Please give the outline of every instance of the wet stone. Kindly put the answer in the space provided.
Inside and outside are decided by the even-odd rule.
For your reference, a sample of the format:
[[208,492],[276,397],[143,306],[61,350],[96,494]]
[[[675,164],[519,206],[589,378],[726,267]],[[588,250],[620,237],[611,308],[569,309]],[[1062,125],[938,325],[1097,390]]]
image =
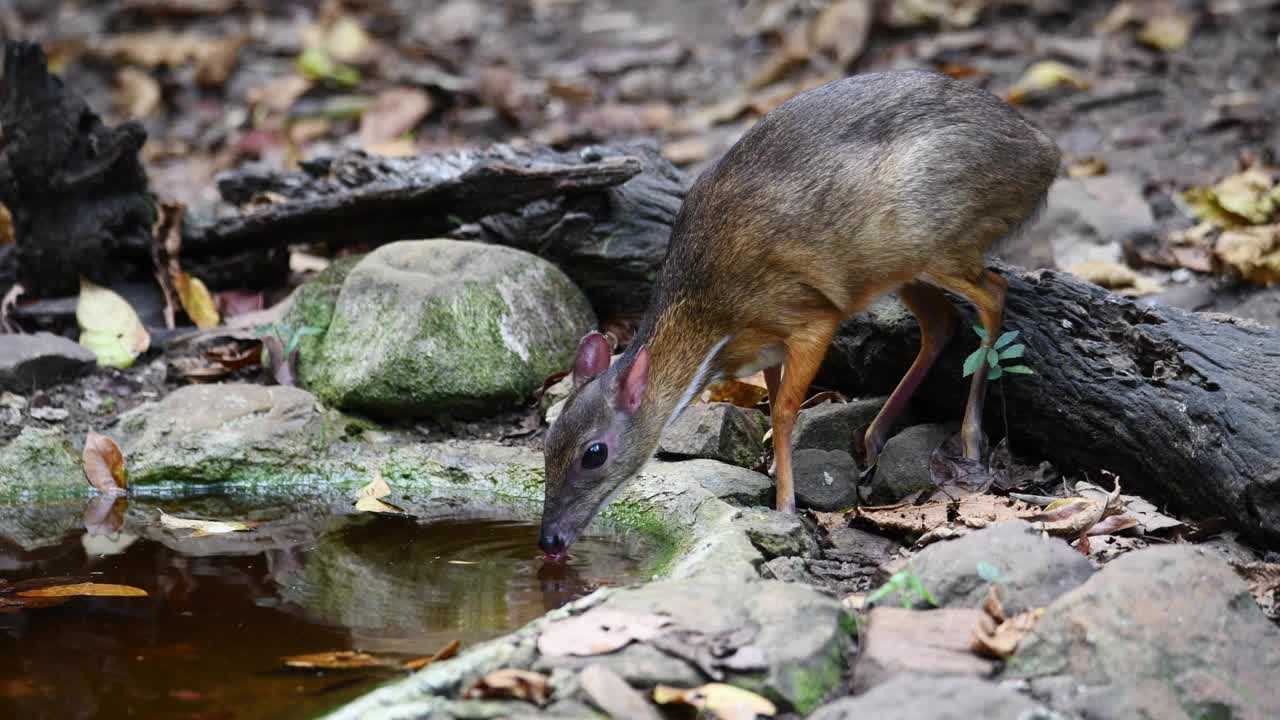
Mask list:
[[795,452],[792,461],[797,506],[827,512],[845,509],[858,504],[857,483],[859,471],[853,457],[843,450],[802,449]]
[[769,424],[764,414],[756,410],[740,408],[730,403],[697,403],[690,406],[663,432],[658,451],[670,456],[712,459],[742,467],[752,467],[760,461],[764,447],[763,438]]

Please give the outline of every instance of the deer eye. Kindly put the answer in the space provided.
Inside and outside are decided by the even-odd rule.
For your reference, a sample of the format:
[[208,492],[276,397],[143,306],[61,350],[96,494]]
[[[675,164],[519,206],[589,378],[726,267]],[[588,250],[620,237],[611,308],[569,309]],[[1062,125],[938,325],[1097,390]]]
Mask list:
[[588,470],[597,468],[603,465],[607,459],[608,455],[608,449],[606,445],[602,443],[594,443],[588,447],[583,456],[581,462],[582,468]]

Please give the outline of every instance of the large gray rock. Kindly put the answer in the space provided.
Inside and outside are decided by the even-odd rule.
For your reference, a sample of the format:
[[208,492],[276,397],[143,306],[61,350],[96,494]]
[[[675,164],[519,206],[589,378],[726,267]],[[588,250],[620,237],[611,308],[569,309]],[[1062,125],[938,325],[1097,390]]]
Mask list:
[[[990,583],[979,575],[979,563],[986,563],[998,572],[995,581],[1003,607],[1010,614],[1047,605],[1063,594],[1083,584],[1094,572],[1089,560],[1063,540],[1044,536],[1024,521],[1010,521],[977,531],[957,539],[933,544],[927,547],[911,560],[911,569],[942,607],[979,608],[986,596]],[[896,604],[896,595],[882,601],[886,605]]]
[[698,484],[718,498],[737,505],[748,506],[771,505],[774,497],[774,482],[767,476],[747,469],[709,459],[696,459],[676,462],[654,461],[646,466],[648,470],[659,471],[668,482],[690,482]]
[[329,447],[340,435],[309,392],[294,387],[245,384],[188,385],[173,392],[158,402],[142,405],[121,416],[118,426],[119,441],[126,457],[131,484],[142,484],[169,481],[202,483],[232,481],[283,483],[295,480],[315,480],[326,475],[322,462]]
[[88,372],[94,367],[96,360],[92,352],[72,340],[47,332],[31,334],[6,334],[0,337],[0,390],[24,393],[50,386]]
[[901,544],[893,540],[854,527],[839,527],[827,531],[825,539],[826,543],[823,553],[824,557],[865,566],[878,567],[897,557]]
[[[792,438],[793,447],[796,451],[811,449],[846,452],[852,455],[855,450],[855,436],[859,429],[871,423],[888,397],[874,397],[855,400],[847,403],[831,402],[804,409],[798,412]],[[906,411],[894,427],[901,427],[908,424],[910,413]]]
[[1045,209],[1040,220],[1008,241],[997,253],[1002,259],[1029,268],[1044,267],[1066,269],[1081,262],[1092,260],[1119,261],[1125,243],[1137,237],[1154,233],[1154,216],[1143,195],[1141,183],[1134,177],[1122,175],[1106,175],[1086,178],[1059,178],[1051,187]]
[[887,441],[878,459],[876,468],[870,483],[868,501],[872,504],[890,504],[899,501],[915,492],[933,489],[935,485],[929,470],[930,457],[958,428],[957,423],[917,425],[907,428]]
[[688,407],[677,420],[664,430],[658,449],[661,453],[681,457],[707,458],[743,467],[751,467],[759,463],[764,447],[763,438],[769,423],[762,412],[740,408],[732,403],[713,403],[695,403]]
[[795,452],[792,459],[795,495],[798,506],[821,511],[835,511],[851,507],[858,503],[857,484],[859,472],[855,461],[849,453],[841,450],[802,449]]
[[[804,714],[815,708],[842,680],[851,635],[849,619],[838,600],[814,588],[799,584],[757,580],[744,582],[694,581],[656,582],[638,588],[621,590],[608,598],[601,607],[670,616],[673,628],[687,628],[713,637],[754,626],[759,630],[749,644],[761,649],[768,669],[764,674],[729,672],[727,681],[758,691],[783,707]],[[634,687],[647,688],[661,682],[691,686],[705,682],[705,677],[685,660],[664,653],[646,644],[634,643],[617,652],[591,657],[541,656],[533,668],[544,671],[559,668],[579,669],[595,662],[618,674]]]
[[996,663],[972,652],[970,645],[973,631],[985,614],[980,610],[952,608],[933,610],[913,610],[896,607],[875,607],[870,612],[860,636],[860,650],[853,667],[853,687],[856,692],[861,692],[891,680],[902,673],[917,673],[930,676],[953,676],[984,677],[990,675]]
[[903,673],[859,696],[841,699],[820,708],[809,716],[809,720],[971,720],[978,717],[987,720],[1030,720],[1035,717],[1044,720],[1054,717],[1049,711],[1027,697],[992,683],[969,677],[937,677],[912,673]]
[[751,541],[766,558],[785,556],[816,557],[820,550],[813,531],[800,514],[779,512],[772,510],[745,510],[737,520],[737,526],[744,528]]
[[1263,719],[1280,717],[1280,698],[1275,679],[1280,676],[1280,630],[1268,621],[1243,582],[1225,562],[1192,546],[1178,545],[1134,551],[1111,562],[1084,584],[1054,601],[1008,665],[1007,676],[1032,679],[1033,689],[1055,690],[1053,705],[1099,719],[1146,717]]
[[534,255],[507,247],[451,240],[426,240],[389,243],[368,254],[347,272],[322,341],[301,366],[303,380],[319,397],[340,407],[386,417],[477,416],[515,406],[529,397],[549,375],[568,367],[579,338],[596,325],[593,312],[584,294],[556,267]]
[[0,448],[0,502],[9,502],[22,498],[39,498],[47,496],[64,496],[72,492],[81,492],[89,489],[82,472],[80,455],[75,452],[60,430],[53,428],[40,428],[28,426],[16,437]]

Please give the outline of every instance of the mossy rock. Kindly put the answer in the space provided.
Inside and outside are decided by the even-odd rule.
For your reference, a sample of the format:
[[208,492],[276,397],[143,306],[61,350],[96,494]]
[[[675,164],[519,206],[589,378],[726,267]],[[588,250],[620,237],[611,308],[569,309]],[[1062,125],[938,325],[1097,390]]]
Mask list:
[[382,417],[481,416],[516,406],[527,399],[548,376],[569,366],[579,338],[595,326],[595,316],[585,296],[558,268],[532,254],[501,246],[450,240],[425,240],[390,243],[373,251],[349,270],[329,318],[323,317],[323,288],[301,297],[296,314],[312,323],[324,322],[328,330],[310,352],[303,346],[302,380],[319,398],[339,407]]
[[69,494],[87,491],[89,486],[83,476],[81,460],[61,431],[55,428],[40,428],[28,426],[15,438],[0,448],[0,502],[11,502],[20,498],[38,499],[48,497],[63,497]]

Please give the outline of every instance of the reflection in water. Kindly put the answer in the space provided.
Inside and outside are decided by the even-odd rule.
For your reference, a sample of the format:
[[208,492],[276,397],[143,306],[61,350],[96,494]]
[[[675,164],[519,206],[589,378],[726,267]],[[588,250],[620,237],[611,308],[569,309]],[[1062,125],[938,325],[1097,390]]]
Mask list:
[[185,540],[152,524],[127,523],[124,531],[110,538],[73,532],[59,541],[25,549],[0,536],[0,576],[9,581],[59,575],[139,586],[151,593],[147,598],[83,598],[55,608],[0,614],[0,717],[43,718],[186,717],[267,718],[311,717],[393,676],[383,672],[317,674],[283,670],[281,656],[346,649],[428,656],[454,638],[468,645],[499,635],[601,585],[636,580],[637,564],[624,544],[600,537],[582,539],[568,564],[545,565],[535,543],[536,525],[488,515],[419,521],[366,515],[341,518],[319,513],[310,521],[296,517],[262,525],[259,532]]

